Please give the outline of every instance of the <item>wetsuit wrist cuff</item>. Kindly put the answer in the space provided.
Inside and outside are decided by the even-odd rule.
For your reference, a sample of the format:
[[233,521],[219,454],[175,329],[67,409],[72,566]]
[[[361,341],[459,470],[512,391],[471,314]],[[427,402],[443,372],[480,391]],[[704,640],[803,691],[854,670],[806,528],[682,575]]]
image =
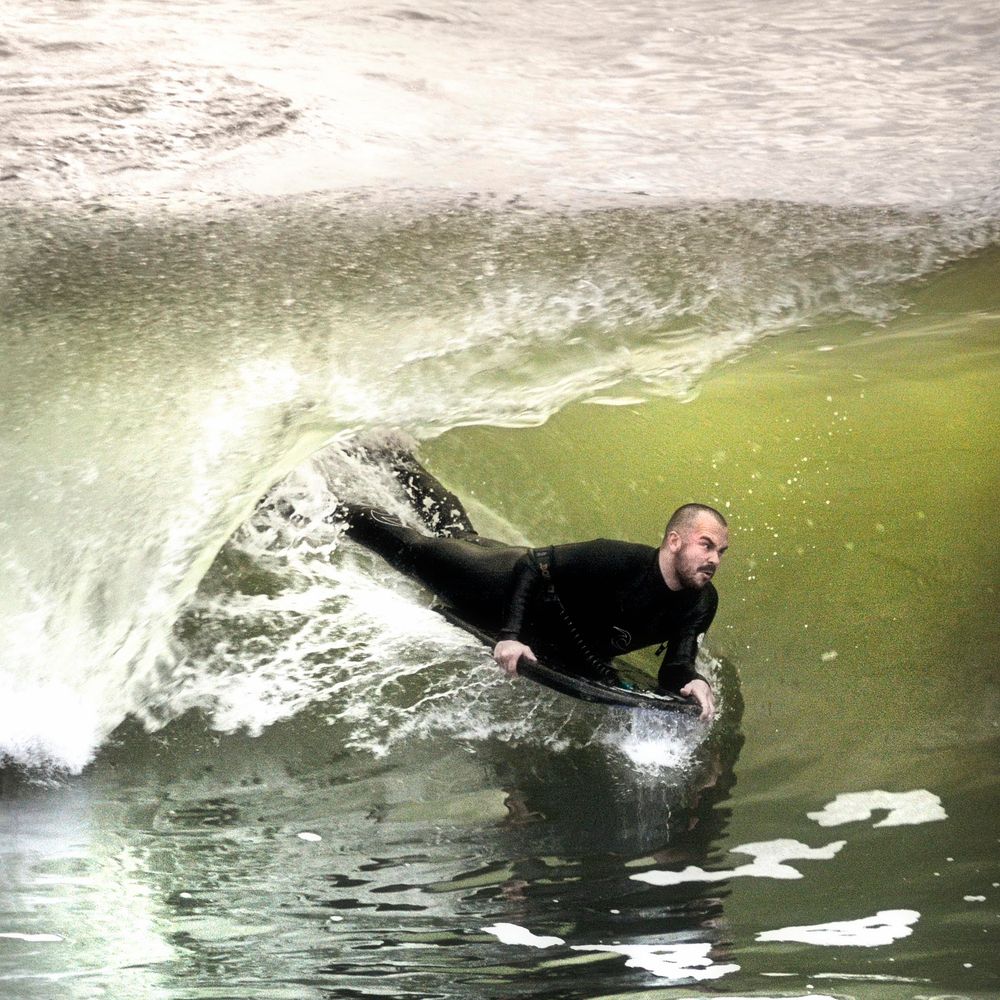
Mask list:
[[672,669],[665,667],[660,670],[658,676],[658,685],[667,690],[678,692],[688,684],[695,680],[702,680],[711,687],[707,679],[696,671],[689,668],[678,675],[676,668]]

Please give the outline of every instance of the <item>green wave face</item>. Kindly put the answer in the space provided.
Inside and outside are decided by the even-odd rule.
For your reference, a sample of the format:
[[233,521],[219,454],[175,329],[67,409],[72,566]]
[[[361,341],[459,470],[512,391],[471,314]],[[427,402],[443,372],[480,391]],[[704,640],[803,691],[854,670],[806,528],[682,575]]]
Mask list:
[[[841,976],[830,995],[910,999],[915,989],[989,995],[982,901],[990,899],[997,704],[997,257],[989,218],[735,203],[564,215],[516,211],[319,215],[311,204],[246,218],[81,221],[51,213],[6,235],[20,265],[5,272],[4,560],[3,752],[21,764],[61,764],[52,794],[10,785],[17,873],[6,894],[9,981],[128,965],[132,993],[223,988],[218,959],[256,995],[273,995],[273,979],[364,991],[372,954],[430,992],[455,973],[466,995],[561,995],[584,974],[588,995],[619,994],[716,978],[744,996],[762,996],[777,972],[803,996],[815,976]],[[716,581],[722,606],[700,656],[724,692],[723,720],[710,732],[608,714],[497,676],[484,651],[427,609],[428,595],[324,526],[321,517],[344,495],[400,502],[379,475],[343,457],[345,439],[387,425],[412,433],[428,466],[465,500],[482,529],[538,544],[606,536],[656,543],[672,508],[694,498],[723,509],[733,541]],[[299,519],[254,506],[269,488]],[[892,820],[898,795],[912,806],[909,820]]]
[[754,765],[800,753],[814,764],[794,777],[805,789],[836,761],[841,778],[891,781],[899,768],[953,774],[954,757],[996,738],[998,531],[993,507],[997,484],[997,254],[991,250],[914,288],[908,312],[884,324],[826,323],[759,344],[741,359],[713,370],[690,401],[663,400],[630,406],[627,385],[598,405],[569,406],[541,428],[513,433],[497,429],[463,430],[436,441],[431,452],[448,474],[474,484],[478,496],[534,537],[568,539],[603,535],[657,541],[670,510],[696,499],[722,508],[730,519],[732,546],[716,581],[723,600],[708,646],[738,663],[746,702],[746,729],[759,743],[745,752]]

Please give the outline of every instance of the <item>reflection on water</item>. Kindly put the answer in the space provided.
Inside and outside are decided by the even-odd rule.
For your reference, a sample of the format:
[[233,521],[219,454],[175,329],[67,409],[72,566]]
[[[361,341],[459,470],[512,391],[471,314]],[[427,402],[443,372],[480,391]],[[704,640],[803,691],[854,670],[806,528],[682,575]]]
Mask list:
[[[591,747],[561,752],[487,742],[477,747],[408,747],[406,757],[320,759],[290,742],[301,735],[292,728],[263,740],[215,735],[190,716],[151,738],[128,732],[71,786],[42,790],[6,779],[5,910],[22,914],[0,934],[4,996],[37,997],[39,984],[59,982],[64,996],[207,996],[220,984],[246,983],[246,997],[301,996],[563,996],[585,955],[589,992],[609,995],[647,985],[712,981],[759,968],[741,928],[727,913],[732,879],[800,882],[799,896],[818,892],[815,864],[832,864],[862,846],[857,839],[899,837],[907,824],[886,831],[860,824],[848,840],[813,850],[789,840],[732,847],[755,860],[727,869],[721,850],[731,815],[736,743],[720,746],[679,785],[654,784]],[[776,910],[753,938],[763,946],[797,941],[814,949],[876,951],[913,934],[921,915],[916,909],[886,909],[814,925],[782,925]],[[868,970],[857,958],[838,972],[814,957],[812,977],[894,989],[929,979]],[[775,992],[741,988],[741,996],[776,996]]]
[[[390,977],[392,995],[559,995],[561,974],[508,951],[482,928],[509,923],[553,934],[582,952],[594,948],[628,960],[595,966],[597,979],[620,983],[623,968],[673,968],[672,979],[698,978],[724,946],[722,895],[690,892],[655,901],[627,879],[625,864],[638,855],[706,863],[724,829],[737,740],[720,746],[681,783],[653,783],[595,746],[553,753],[543,746],[511,747],[495,741],[453,748],[409,746],[405,758],[309,757],[310,734],[300,721],[261,739],[214,735],[191,716],[151,737],[129,730],[72,786],[44,791],[7,782],[8,849],[17,851],[5,888],[5,908],[12,913],[40,910],[43,919],[22,917],[12,932],[29,937],[19,945],[49,951],[6,951],[2,976],[15,995],[27,962],[33,979],[90,976],[88,982],[116,983],[126,965],[138,997],[166,983],[183,992],[218,982],[253,982],[262,997],[293,982],[328,995],[381,995]],[[501,970],[512,964],[524,975],[518,986]],[[90,986],[69,986],[69,996],[87,996]],[[632,951],[603,943],[634,940]],[[657,946],[645,944],[651,926],[656,926]]]

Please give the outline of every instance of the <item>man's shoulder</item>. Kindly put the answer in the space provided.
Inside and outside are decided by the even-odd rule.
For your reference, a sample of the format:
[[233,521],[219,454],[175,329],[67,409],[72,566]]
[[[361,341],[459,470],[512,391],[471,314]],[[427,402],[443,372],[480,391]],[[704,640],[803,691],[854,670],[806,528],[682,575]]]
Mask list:
[[658,551],[655,547],[645,544],[601,537],[581,542],[569,543],[555,547],[557,551],[602,554],[624,558],[634,558],[647,560]]
[[606,538],[597,538],[586,541],[554,546],[554,561],[557,566],[580,571],[597,571],[628,576],[640,572],[655,561],[657,550],[652,546]]

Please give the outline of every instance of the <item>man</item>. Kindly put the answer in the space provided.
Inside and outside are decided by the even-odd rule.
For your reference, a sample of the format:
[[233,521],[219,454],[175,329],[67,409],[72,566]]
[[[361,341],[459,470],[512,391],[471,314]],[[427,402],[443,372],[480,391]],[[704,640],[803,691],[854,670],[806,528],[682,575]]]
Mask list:
[[461,504],[405,450],[382,452],[412,505],[435,535],[424,535],[379,508],[349,504],[340,506],[328,519],[345,519],[348,534],[403,571],[416,577],[473,623],[500,636],[492,655],[508,675],[515,675],[520,657],[537,658],[533,647],[561,650],[581,666],[581,672],[598,676],[614,656],[659,643],[665,654],[657,676],[660,686],[698,700],[701,720],[711,721],[715,712],[713,689],[694,667],[698,644],[714,618],[719,598],[711,581],[729,544],[726,518],[708,505],[685,504],[670,517],[660,547],[603,539],[530,550],[478,536]]

